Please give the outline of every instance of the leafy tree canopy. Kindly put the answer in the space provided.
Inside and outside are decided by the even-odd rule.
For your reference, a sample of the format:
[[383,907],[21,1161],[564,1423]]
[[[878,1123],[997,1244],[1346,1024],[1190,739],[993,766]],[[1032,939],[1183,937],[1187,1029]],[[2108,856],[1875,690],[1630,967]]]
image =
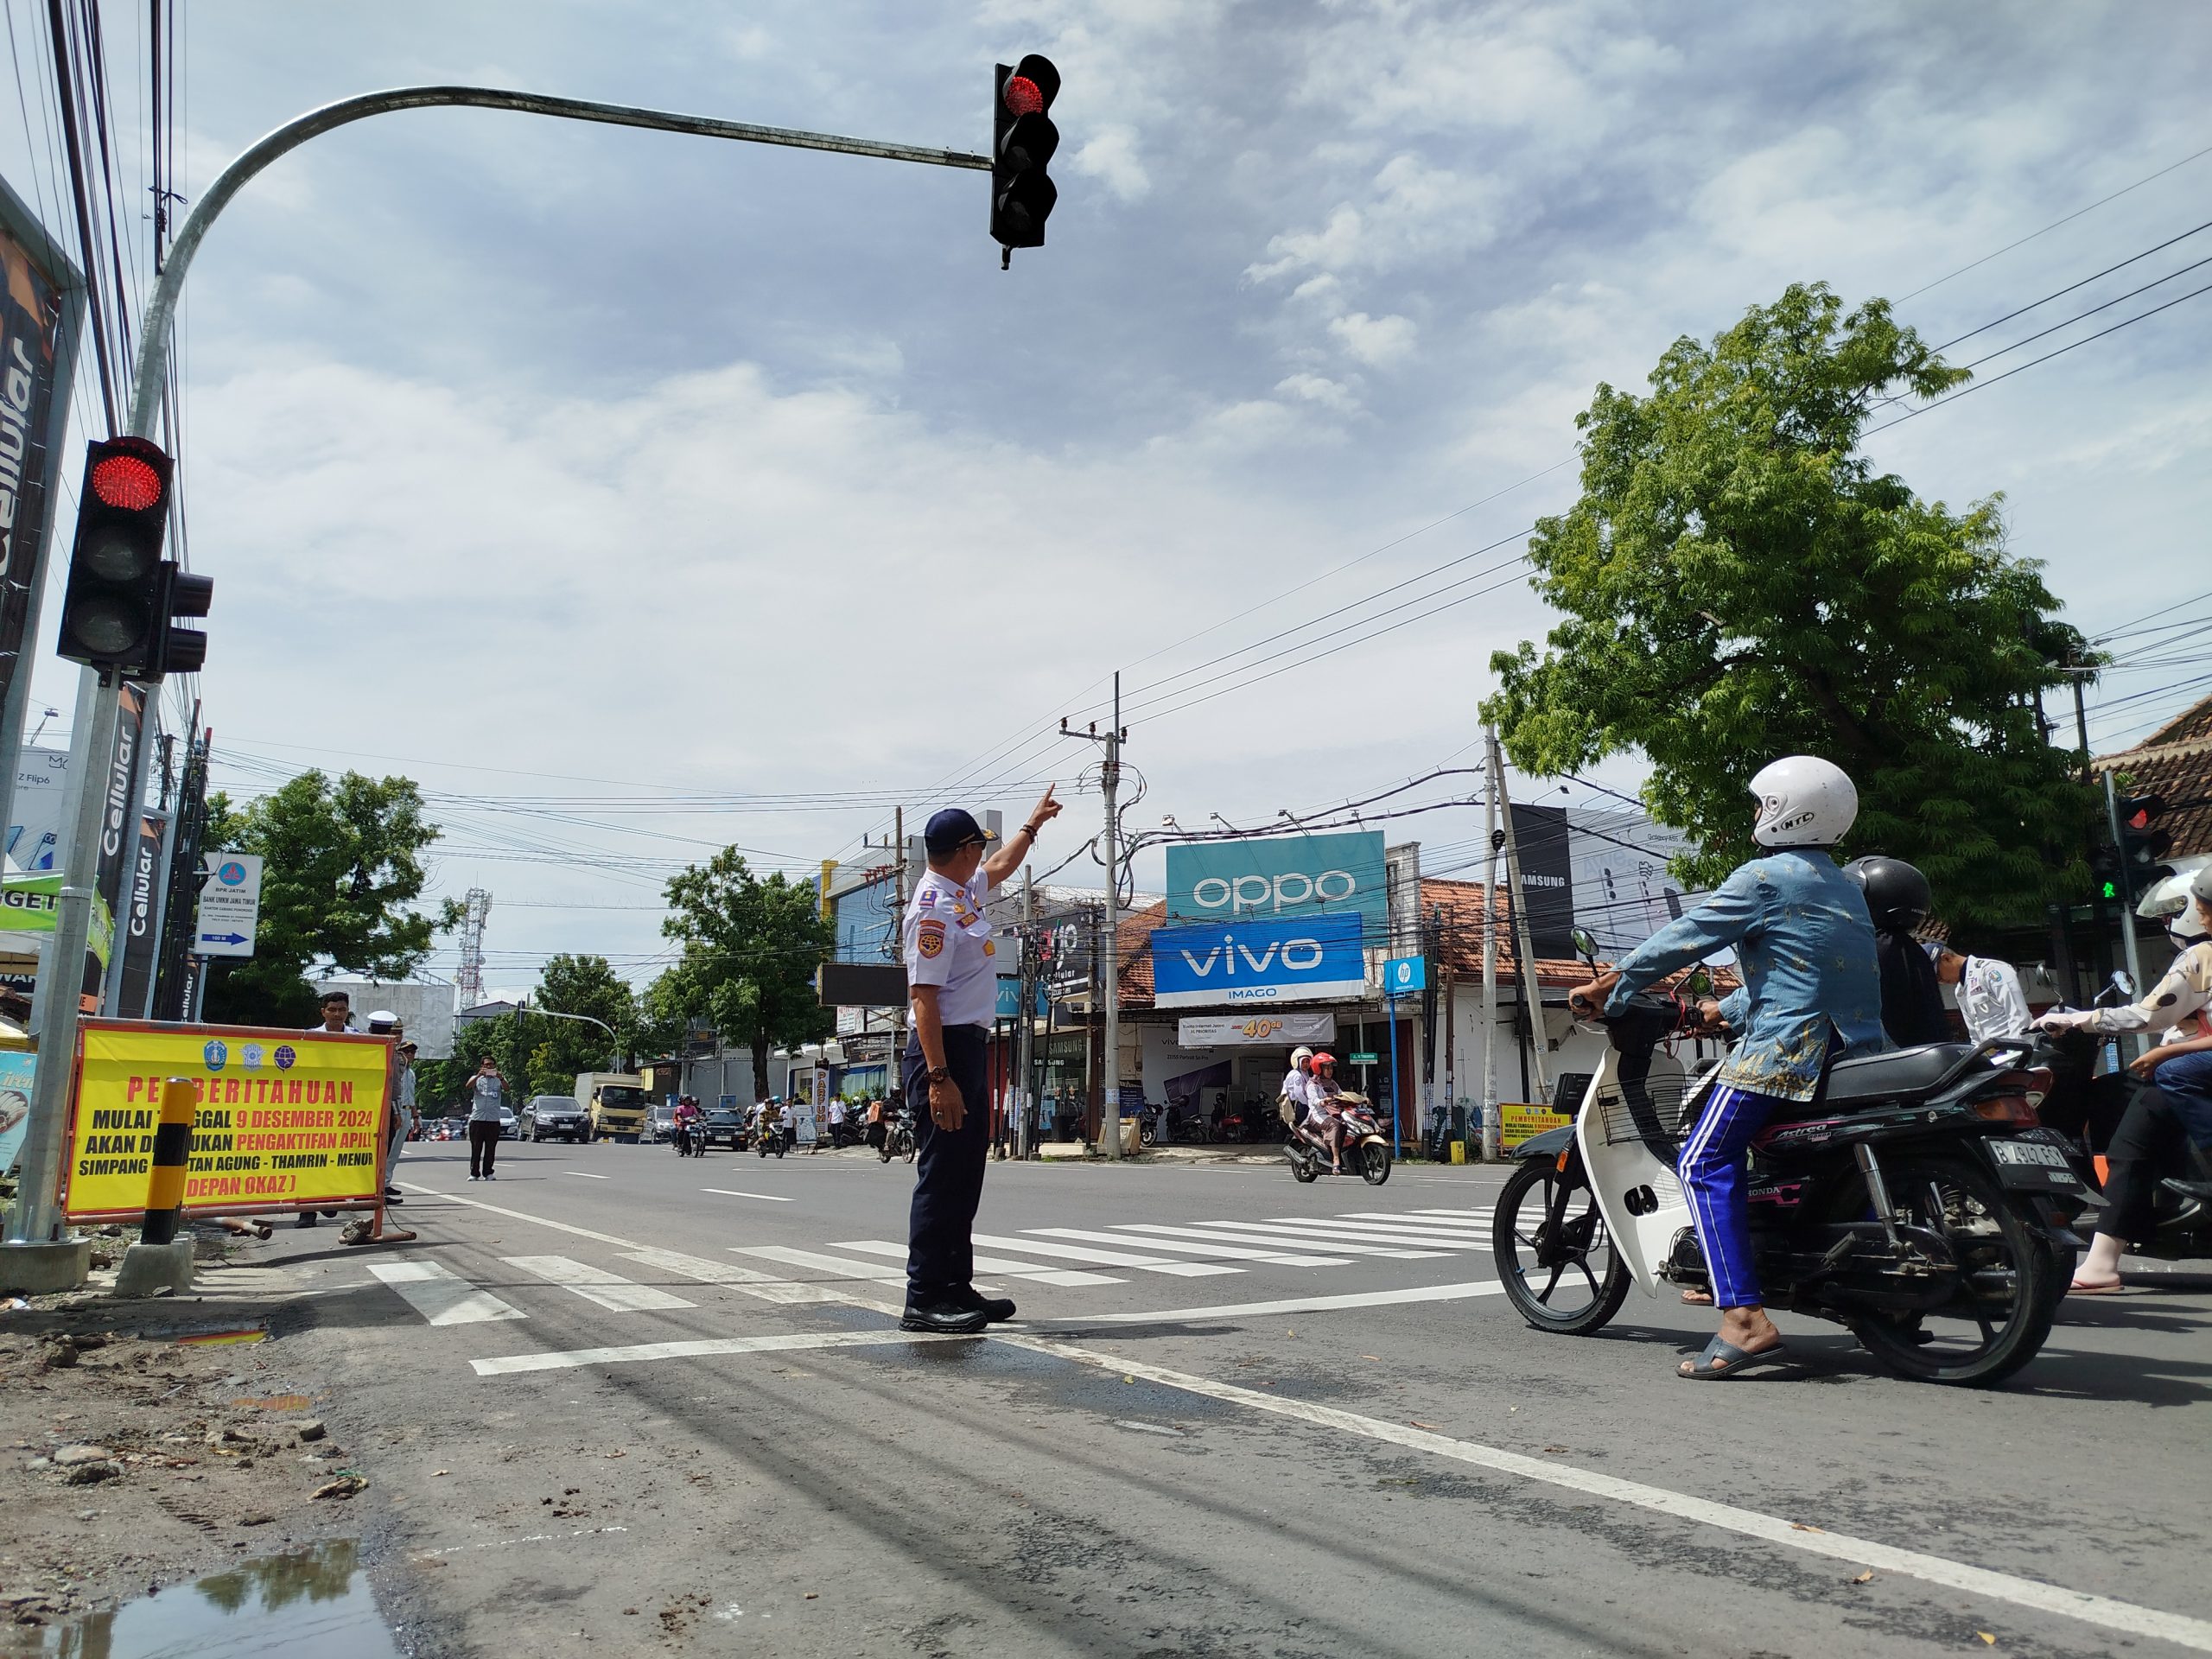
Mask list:
[[756,1090],[766,1093],[770,1048],[824,1039],[835,1033],[834,1013],[819,1005],[813,982],[815,969],[834,950],[834,927],[821,914],[814,889],[790,882],[779,871],[763,880],[753,874],[735,848],[727,848],[705,864],[689,868],[669,880],[665,892],[671,912],[663,921],[663,932],[681,943],[683,956],[648,996],[665,1014],[709,1020],[728,1042],[751,1049]]
[[210,798],[207,848],[260,854],[266,861],[254,957],[220,969],[210,982],[206,1007],[212,1020],[304,1027],[315,1019],[315,998],[305,972],[314,963],[381,979],[404,979],[427,956],[435,933],[458,924],[460,907],[448,900],[433,914],[416,910],[427,880],[421,856],[441,833],[425,817],[416,785],[403,777],[372,779],[351,771],[334,779],[311,770],[238,810],[221,793]]
[[1676,874],[1708,885],[1751,854],[1747,782],[1769,760],[1796,752],[1830,758],[1854,778],[1863,805],[1844,855],[1878,851],[1911,861],[1929,876],[1941,914],[1967,931],[2040,920],[2046,900],[2079,899],[2088,881],[2083,855],[2097,804],[2039,728],[2035,696],[2063,681],[2055,663],[2093,661],[2032,563],[2007,554],[1999,497],[1955,513],[1872,468],[1856,447],[1874,410],[1935,396],[1965,381],[1875,299],[1847,314],[1825,285],[1796,285],[1706,345],[1684,337],[1662,355],[1643,397],[1602,384],[1582,416],[1582,496],[1567,514],[1541,520],[1529,544],[1536,591],[1564,616],[1540,654],[1531,642],[1491,658],[1501,687],[1484,704],[1517,767],[1536,776],[1567,774],[1618,751],[1641,750],[1652,767],[1644,798],[1656,819],[1688,832],[1700,844]]

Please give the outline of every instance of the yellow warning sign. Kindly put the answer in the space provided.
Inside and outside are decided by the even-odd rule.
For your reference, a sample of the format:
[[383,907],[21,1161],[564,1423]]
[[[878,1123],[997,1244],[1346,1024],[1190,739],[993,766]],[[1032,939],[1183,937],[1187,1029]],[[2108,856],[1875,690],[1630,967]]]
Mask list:
[[1502,1102],[1499,1106],[1501,1144],[1505,1148],[1510,1149],[1536,1135],[1554,1128],[1570,1126],[1574,1120],[1571,1115],[1555,1112],[1540,1105]]
[[83,1021],[60,1200],[73,1219],[140,1214],[147,1203],[163,1079],[188,1078],[199,1091],[183,1203],[188,1213],[372,1203],[378,1198],[391,1053],[390,1038],[235,1027],[160,1025],[130,1021]]

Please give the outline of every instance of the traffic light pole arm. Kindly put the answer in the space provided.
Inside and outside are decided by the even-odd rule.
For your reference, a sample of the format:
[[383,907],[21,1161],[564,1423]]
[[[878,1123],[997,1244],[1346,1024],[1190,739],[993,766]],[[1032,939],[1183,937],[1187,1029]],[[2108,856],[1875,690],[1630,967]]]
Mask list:
[[454,106],[507,110],[564,118],[986,172],[991,169],[990,157],[978,154],[887,143],[507,89],[446,86],[404,87],[359,95],[313,110],[272,130],[228,164],[194,204],[178,229],[142,321],[127,431],[149,438],[158,413],[168,340],[179,292],[196,251],[213,220],[243,186],[276,160],[312,138],[366,117],[407,109]]
[[620,1058],[620,1037],[612,1026],[596,1018],[530,1007],[525,1001],[520,1007],[519,1012],[536,1016],[569,1020],[596,1026],[607,1033],[614,1046],[610,1050],[610,1060],[619,1063]]

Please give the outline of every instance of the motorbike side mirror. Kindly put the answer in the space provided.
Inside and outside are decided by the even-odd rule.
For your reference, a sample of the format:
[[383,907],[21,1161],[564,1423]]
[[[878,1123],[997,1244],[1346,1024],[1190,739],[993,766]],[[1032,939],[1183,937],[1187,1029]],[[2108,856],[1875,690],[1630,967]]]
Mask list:
[[2039,961],[2034,966],[2032,972],[2034,981],[2038,986],[2050,987],[2057,982],[2048,962]]
[[2111,976],[2110,983],[2111,988],[2118,992],[2122,997],[2132,1000],[2136,995],[2136,984],[2131,975],[2124,969],[2117,969]]
[[1683,982],[1682,989],[1685,995],[1694,1000],[1701,1001],[1713,996],[1715,988],[1713,979],[1708,969],[1700,964],[1691,971]]
[[1576,927],[1571,931],[1570,938],[1573,947],[1586,963],[1593,967],[1597,946],[1593,937],[1586,929]]

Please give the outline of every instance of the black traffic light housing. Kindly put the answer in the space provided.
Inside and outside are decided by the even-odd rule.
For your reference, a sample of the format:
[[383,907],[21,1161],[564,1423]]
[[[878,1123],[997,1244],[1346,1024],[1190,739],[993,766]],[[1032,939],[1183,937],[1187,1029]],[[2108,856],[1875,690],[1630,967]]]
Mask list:
[[127,436],[92,442],[89,450],[57,647],[63,658],[141,680],[200,671],[207,653],[204,632],[175,626],[176,618],[204,618],[212,606],[213,580],[184,573],[177,563],[162,559],[174,474],[173,461],[156,445],[143,437]]
[[1046,223],[1057,200],[1057,189],[1046,171],[1058,143],[1058,132],[1046,114],[1060,90],[1060,76],[1050,59],[1032,53],[1011,68],[1001,63],[995,67],[991,235],[1002,247],[1002,269],[1009,264],[1012,249],[1043,245]]
[[142,437],[124,436],[90,443],[57,645],[58,655],[88,665],[137,674],[150,668],[166,624],[161,607],[163,575],[162,556],[173,474],[172,460],[156,445]]
[[2116,798],[2115,812],[2119,827],[2119,860],[2132,889],[2138,892],[2154,880],[2172,842],[2171,834],[2158,825],[2168,809],[2164,798],[2155,795]]

